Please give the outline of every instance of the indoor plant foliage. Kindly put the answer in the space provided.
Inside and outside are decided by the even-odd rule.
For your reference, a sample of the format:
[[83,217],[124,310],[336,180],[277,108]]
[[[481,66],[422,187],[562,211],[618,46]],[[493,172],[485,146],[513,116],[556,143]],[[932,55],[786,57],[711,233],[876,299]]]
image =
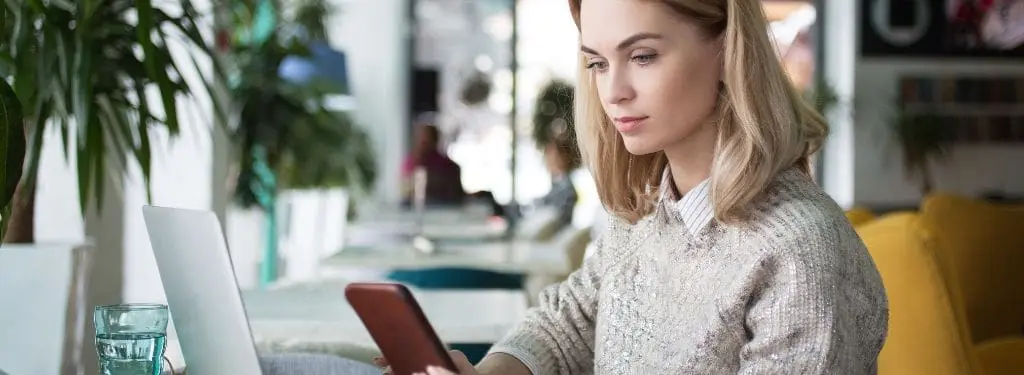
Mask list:
[[825,115],[835,106],[839,103],[838,95],[835,90],[830,84],[823,80],[817,80],[813,87],[804,91],[804,95],[805,99],[811,102],[813,106],[820,114]]
[[[10,203],[23,171],[22,165],[25,152],[25,143],[23,117],[21,104],[9,83],[4,79],[0,79],[0,212],[0,237],[5,230],[10,212]],[[4,5],[0,10],[0,30],[5,30],[7,22],[7,9]],[[0,39],[0,46],[6,41]]]
[[918,178],[919,187],[923,196],[929,193],[934,189],[934,177],[931,169],[930,162],[941,158],[947,155],[953,140],[953,131],[949,122],[936,115],[927,113],[916,113],[900,108],[897,112],[890,124],[892,135],[902,155],[904,170],[908,176]]
[[106,179],[113,173],[117,179],[128,161],[139,163],[148,190],[151,156],[150,131],[161,125],[174,137],[179,131],[177,100],[192,93],[171,55],[168,40],[180,40],[193,51],[193,59],[212,56],[197,26],[198,13],[188,0],[177,2],[178,8],[173,11],[154,6],[151,0],[68,1],[64,0],[8,0],[0,50],[0,72],[11,80],[14,93],[22,104],[26,120],[25,132],[28,136],[25,170],[13,200],[6,242],[32,242],[35,188],[44,133],[53,128],[60,133],[67,160],[76,160],[80,207],[83,215],[91,200],[100,208]]
[[[236,22],[240,24],[240,33],[251,37],[236,40],[231,53],[234,64],[230,86],[236,116],[233,129],[240,164],[234,192],[235,201],[242,207],[260,206],[266,210],[273,200],[264,196],[283,188],[345,187],[357,193],[372,186],[376,178],[375,159],[367,134],[346,114],[329,110],[322,101],[331,87],[312,83],[297,83],[283,79],[279,73],[283,62],[290,57],[310,57],[309,40],[300,36],[306,34],[295,29],[300,25],[297,20],[280,21],[275,10],[273,22],[262,21],[256,16],[269,7],[278,9],[273,2],[243,3],[236,10]],[[300,26],[323,30],[309,14],[314,12],[300,8],[295,15],[304,17]],[[319,1],[309,1],[305,6],[323,8]],[[253,25],[270,25],[266,30],[256,30]]]
[[533,125],[533,139],[538,146],[542,147],[556,140],[568,140],[575,137],[574,110],[574,86],[562,80],[553,80],[543,87],[536,100],[532,121]]

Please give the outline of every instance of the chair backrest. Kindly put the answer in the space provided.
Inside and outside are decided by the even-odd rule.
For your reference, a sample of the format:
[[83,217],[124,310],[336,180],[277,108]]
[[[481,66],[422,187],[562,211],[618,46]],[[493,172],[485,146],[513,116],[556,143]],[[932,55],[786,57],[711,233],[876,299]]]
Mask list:
[[845,215],[852,225],[856,227],[860,225],[865,224],[877,218],[877,216],[874,212],[867,208],[862,206],[855,206],[845,212]]
[[972,350],[969,334],[962,319],[958,316],[932,249],[926,245],[918,216],[913,213],[897,213],[884,216],[858,227],[857,231],[867,247],[881,275],[889,303],[889,329],[886,342],[879,356],[879,374],[914,374],[947,375],[979,374],[978,366]]
[[563,223],[560,223],[559,214],[558,210],[548,207],[542,207],[522,219],[518,224],[515,235],[518,240],[538,242],[546,242],[552,239],[560,230]]
[[974,342],[978,343],[1003,336],[1019,336],[1024,334],[1024,255],[1024,206],[1016,205],[995,204],[969,198],[940,193],[927,196],[922,203],[920,215],[923,227],[930,233],[946,281],[955,301],[965,314]]
[[12,375],[31,374],[80,374],[84,371],[82,364],[84,356],[95,356],[95,353],[84,353],[85,331],[87,320],[91,319],[91,309],[87,302],[88,278],[90,267],[91,246],[79,245],[5,245],[0,248],[0,339],[0,367]]

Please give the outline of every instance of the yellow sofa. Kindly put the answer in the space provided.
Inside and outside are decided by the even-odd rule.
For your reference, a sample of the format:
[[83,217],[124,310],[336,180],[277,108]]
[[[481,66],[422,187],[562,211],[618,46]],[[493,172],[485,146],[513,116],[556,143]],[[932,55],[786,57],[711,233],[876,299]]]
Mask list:
[[[950,254],[958,252],[964,257],[982,254],[995,258],[992,252],[969,250],[974,247],[960,242],[971,236],[954,233],[972,229],[971,225],[960,223],[957,228],[948,228],[954,217],[986,224],[986,228],[1003,228],[984,219],[972,216],[970,207],[962,207],[970,202],[937,195],[926,200],[921,214],[910,212],[893,213],[857,225],[857,231],[867,246],[883,278],[890,305],[889,335],[879,358],[879,373],[883,375],[894,374],[950,374],[987,375],[1024,374],[1024,336],[1001,335],[999,339],[975,340],[974,327],[967,318],[966,298],[963,292],[967,288],[958,285],[961,277],[950,277],[951,273],[966,275],[951,265]],[[1002,323],[983,326],[983,332],[993,332],[1013,325],[1013,317],[1005,317]],[[996,287],[1004,293],[1014,293],[1020,290],[1019,284]],[[992,245],[985,242],[976,242],[975,245]],[[974,274],[984,280],[987,276],[983,274]],[[962,261],[967,264],[977,261]],[[999,293],[989,293],[982,297]]]
[[890,311],[888,337],[879,358],[879,375],[907,374],[952,375],[980,373],[977,357],[973,355],[968,333],[958,321],[954,306],[933,253],[923,244],[918,215],[911,213],[898,213],[889,215],[859,226],[857,230],[872,256],[881,274],[888,298]]
[[847,218],[854,227],[867,223],[877,218],[877,216],[874,212],[870,210],[865,207],[859,206],[855,206],[845,212]]
[[995,204],[944,193],[931,194],[923,200],[920,211],[922,223],[926,231],[934,235],[932,244],[935,249],[949,288],[957,304],[963,308],[974,343],[1010,336],[1024,336],[1024,206]]

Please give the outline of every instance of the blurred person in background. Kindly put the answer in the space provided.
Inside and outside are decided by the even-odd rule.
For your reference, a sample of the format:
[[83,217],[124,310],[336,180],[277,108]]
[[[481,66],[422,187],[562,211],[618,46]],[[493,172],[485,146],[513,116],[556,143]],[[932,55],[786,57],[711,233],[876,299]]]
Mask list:
[[458,205],[463,204],[467,195],[463,188],[461,177],[461,167],[447,156],[441,149],[441,133],[439,128],[431,122],[419,122],[417,127],[413,150],[403,162],[401,170],[402,174],[403,199],[406,204],[411,204],[414,191],[414,176],[416,169],[422,167],[427,174],[425,193],[426,205]]
[[535,205],[555,209],[558,213],[559,226],[564,226],[572,223],[574,210],[578,200],[578,194],[576,188],[571,179],[570,173],[580,167],[581,161],[578,148],[573,139],[557,138],[544,146],[543,151],[544,162],[551,176],[551,189],[546,195],[537,200]]

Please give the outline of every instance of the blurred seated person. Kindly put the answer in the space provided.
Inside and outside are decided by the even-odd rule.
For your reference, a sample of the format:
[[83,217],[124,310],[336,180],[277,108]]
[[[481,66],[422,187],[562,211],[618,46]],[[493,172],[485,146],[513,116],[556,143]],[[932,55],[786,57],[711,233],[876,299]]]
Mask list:
[[545,165],[551,175],[552,183],[551,190],[536,202],[535,206],[551,208],[558,212],[559,224],[563,227],[572,223],[573,213],[578,200],[578,194],[569,174],[581,165],[581,157],[575,141],[568,139],[556,138],[544,146],[543,153]]
[[458,205],[463,203],[467,195],[462,186],[460,166],[452,160],[440,150],[440,131],[438,127],[429,123],[421,123],[417,130],[416,139],[413,151],[403,162],[402,169],[403,202],[411,205],[414,191],[414,175],[417,167],[423,167],[427,173],[425,197],[426,205]]

